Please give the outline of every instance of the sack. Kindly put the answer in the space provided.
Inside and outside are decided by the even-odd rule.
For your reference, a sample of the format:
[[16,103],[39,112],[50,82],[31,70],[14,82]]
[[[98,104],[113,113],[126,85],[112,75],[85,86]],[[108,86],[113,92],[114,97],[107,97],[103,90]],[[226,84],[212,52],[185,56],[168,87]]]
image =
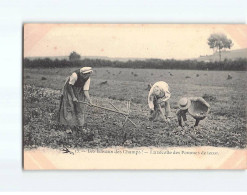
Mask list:
[[191,101],[191,104],[189,108],[188,109],[189,114],[194,118],[197,119],[204,119],[208,113],[209,112],[209,108],[203,103],[200,101]]

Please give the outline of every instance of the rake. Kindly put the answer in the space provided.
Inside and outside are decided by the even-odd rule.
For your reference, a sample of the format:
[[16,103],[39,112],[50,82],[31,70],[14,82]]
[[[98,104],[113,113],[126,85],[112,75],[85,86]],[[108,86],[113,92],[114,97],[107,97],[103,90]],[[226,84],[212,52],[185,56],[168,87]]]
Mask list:
[[138,126],[129,118],[130,114],[130,101],[127,101],[127,113],[123,112],[118,109],[110,102],[110,103],[114,108],[114,110],[110,108],[103,107],[98,105],[92,104],[90,104],[86,102],[78,101],[78,102],[89,106],[98,108],[112,112],[120,114],[124,116],[125,116],[125,120],[122,127],[124,127],[127,122],[128,121],[132,123],[136,128]]

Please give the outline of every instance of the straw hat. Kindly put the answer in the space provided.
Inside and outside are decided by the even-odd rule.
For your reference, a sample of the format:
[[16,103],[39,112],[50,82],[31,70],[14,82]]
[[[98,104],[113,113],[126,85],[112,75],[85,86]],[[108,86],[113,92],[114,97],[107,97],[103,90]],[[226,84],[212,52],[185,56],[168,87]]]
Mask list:
[[185,98],[181,98],[178,103],[178,107],[182,110],[185,110],[189,108],[191,104],[191,101],[187,98],[183,97]]
[[86,73],[90,73],[93,72],[92,67],[84,67],[80,69],[80,72],[84,74]]

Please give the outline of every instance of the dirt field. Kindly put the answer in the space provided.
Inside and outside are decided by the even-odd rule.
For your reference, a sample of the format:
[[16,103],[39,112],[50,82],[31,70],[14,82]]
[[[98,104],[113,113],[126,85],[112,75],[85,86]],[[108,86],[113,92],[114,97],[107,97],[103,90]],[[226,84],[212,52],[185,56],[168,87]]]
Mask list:
[[[121,128],[124,121],[125,117],[120,115],[93,108],[88,108],[87,127],[82,131],[75,129],[72,134],[67,134],[64,127],[56,124],[56,116],[58,109],[61,90],[66,77],[70,75],[76,68],[68,68],[60,69],[57,68],[53,69],[24,69],[24,147],[28,147],[48,146],[54,148],[62,147],[64,145],[70,147],[83,147],[87,148],[96,147],[124,146],[128,147],[149,146],[161,147],[172,146],[204,146],[231,147],[242,148],[246,147],[246,82],[246,72],[200,71],[169,70],[141,69],[101,68],[96,68],[92,76],[90,89],[90,93],[95,104],[110,108],[112,108],[109,102],[113,103],[119,110],[126,111],[127,100],[131,100],[131,118],[138,126],[136,129],[129,121],[124,128]],[[197,132],[191,128],[182,130],[178,130],[177,120],[175,114],[177,107],[177,101],[184,96],[202,96],[211,106],[211,110],[207,118],[200,123],[200,128]],[[147,87],[148,83],[153,83],[162,79],[170,85],[172,95],[170,100],[172,110],[174,117],[170,123],[152,122],[148,121],[149,111],[147,104],[147,98],[148,92]],[[194,118],[188,117],[191,127],[194,123]],[[227,80],[227,77],[230,72],[232,79]]]

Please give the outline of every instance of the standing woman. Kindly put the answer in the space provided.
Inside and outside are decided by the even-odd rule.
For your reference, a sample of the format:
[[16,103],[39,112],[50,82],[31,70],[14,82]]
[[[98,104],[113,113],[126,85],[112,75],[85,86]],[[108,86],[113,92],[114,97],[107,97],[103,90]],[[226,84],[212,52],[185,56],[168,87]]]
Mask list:
[[84,67],[82,68],[77,70],[73,72],[71,76],[66,78],[66,81],[62,91],[62,95],[60,103],[58,122],[63,125],[67,126],[69,128],[65,131],[68,133],[72,133],[71,128],[72,127],[76,126],[83,127],[85,123],[85,113],[86,105],[78,102],[79,101],[80,101],[84,102],[86,98],[90,104],[92,104],[91,99],[89,95],[90,79],[90,77],[93,71],[91,67]]

